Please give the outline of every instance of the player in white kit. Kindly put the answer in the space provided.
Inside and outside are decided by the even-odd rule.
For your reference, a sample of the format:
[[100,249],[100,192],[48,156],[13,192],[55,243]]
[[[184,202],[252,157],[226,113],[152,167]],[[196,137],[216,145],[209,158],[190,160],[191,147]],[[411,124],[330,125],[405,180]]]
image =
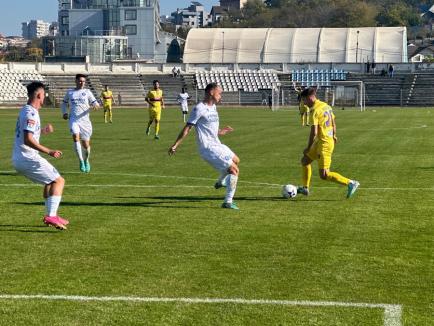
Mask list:
[[196,138],[200,156],[222,174],[215,184],[215,189],[226,187],[226,194],[222,208],[239,209],[233,201],[239,173],[239,166],[240,159],[225,145],[220,142],[218,135],[222,135],[233,129],[229,127],[219,130],[219,118],[216,105],[221,99],[222,88],[215,83],[211,83],[206,86],[204,100],[196,105],[192,111],[186,125],[180,133],[175,142],[169,149],[169,155],[174,155],[178,147],[194,126],[196,130]]
[[43,194],[45,201],[46,213],[43,220],[45,224],[61,229],[65,229],[69,221],[58,216],[57,211],[60,203],[65,181],[54,167],[45,159],[40,156],[39,152],[47,154],[55,158],[61,158],[62,152],[58,150],[53,150],[46,147],[39,143],[41,133],[53,132],[51,124],[41,130],[39,111],[43,104],[45,97],[45,85],[39,82],[32,82],[27,86],[28,96],[28,102],[20,111],[16,126],[14,147],[12,158],[12,163],[17,172],[23,175],[32,181],[44,185],[44,190]]
[[[89,163],[90,151],[90,141],[92,134],[92,125],[89,116],[91,106],[95,109],[99,109],[99,103],[90,90],[85,88],[86,76],[82,74],[77,74],[75,80],[76,88],[67,90],[62,105],[62,112],[64,120],[69,120],[69,126],[72,136],[74,144],[74,149],[79,159],[79,163],[80,171],[83,172],[89,173],[91,168]],[[69,104],[70,112],[68,115],[67,108]],[[84,152],[82,149],[83,146]]]
[[186,121],[186,117],[188,113],[188,99],[190,99],[190,97],[188,93],[186,92],[185,88],[182,88],[182,90],[177,99],[178,103],[181,105],[182,115],[183,113],[183,118],[184,124]]

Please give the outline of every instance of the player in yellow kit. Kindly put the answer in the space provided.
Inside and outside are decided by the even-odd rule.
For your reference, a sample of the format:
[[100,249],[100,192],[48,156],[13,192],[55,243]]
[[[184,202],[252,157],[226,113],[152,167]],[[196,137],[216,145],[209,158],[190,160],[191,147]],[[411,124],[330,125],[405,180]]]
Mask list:
[[301,98],[311,111],[311,118],[312,123],[311,130],[307,146],[303,153],[303,157],[301,161],[303,174],[302,175],[303,186],[298,188],[298,192],[305,195],[309,195],[309,189],[312,172],[311,163],[316,160],[318,161],[319,171],[321,179],[335,182],[347,186],[347,198],[350,198],[356,191],[360,184],[358,181],[348,179],[336,172],[330,171],[331,161],[334,146],[337,140],[335,117],[330,106],[326,103],[321,101],[316,98],[316,88],[305,88],[301,94]]
[[112,103],[114,102],[112,93],[107,85],[105,85],[105,89],[101,93],[100,97],[103,105],[104,113],[104,120],[106,124],[107,122],[107,114],[109,118],[109,122],[112,123]]
[[146,101],[149,105],[149,120],[148,125],[146,130],[146,134],[149,135],[151,126],[154,121],[155,123],[155,139],[159,140],[159,134],[161,115],[161,110],[165,108],[163,96],[163,92],[160,88],[159,81],[154,79],[153,84],[153,88],[148,93],[146,97]]
[[304,89],[300,86],[298,86],[294,83],[293,82],[293,87],[297,95],[299,110],[301,118],[302,126],[309,126],[309,111],[310,111],[309,107],[305,104],[301,98],[301,94],[303,90]]

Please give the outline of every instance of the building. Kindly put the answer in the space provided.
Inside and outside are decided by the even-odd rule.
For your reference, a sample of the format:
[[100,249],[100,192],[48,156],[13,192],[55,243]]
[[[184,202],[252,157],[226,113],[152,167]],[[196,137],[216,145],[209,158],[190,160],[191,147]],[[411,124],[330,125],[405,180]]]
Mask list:
[[29,40],[49,35],[49,33],[50,23],[45,22],[41,20],[32,20],[29,22],[23,22],[22,25],[22,37]]
[[165,62],[167,55],[167,49],[173,37],[161,31],[159,20],[160,15],[159,0],[59,0],[58,14],[59,32],[58,36],[50,38],[44,41],[44,51],[47,56],[78,57],[87,57],[89,62],[93,63],[110,62],[115,60],[132,59],[137,59],[156,62]]
[[248,1],[249,0],[220,0],[220,7],[221,7],[226,10],[233,9],[241,10],[244,6]]
[[204,7],[201,3],[197,2],[191,2],[191,5],[187,8],[181,9],[177,9],[177,11],[171,13],[172,21],[174,25],[179,26],[183,26],[193,28],[203,27],[207,27],[211,25],[211,21],[210,16],[206,11]]

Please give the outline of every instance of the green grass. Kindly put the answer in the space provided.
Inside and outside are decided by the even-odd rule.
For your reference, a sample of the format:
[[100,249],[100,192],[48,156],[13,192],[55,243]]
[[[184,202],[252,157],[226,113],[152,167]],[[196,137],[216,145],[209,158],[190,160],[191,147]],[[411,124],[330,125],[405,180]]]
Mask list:
[[[363,113],[352,110],[336,110],[339,140],[333,156],[332,169],[361,182],[361,188],[351,200],[345,200],[346,188],[320,180],[314,165],[311,196],[285,200],[280,195],[280,185],[300,183],[299,159],[307,142],[308,128],[302,128],[295,110],[273,112],[263,109],[221,108],[220,114],[221,125],[231,125],[236,131],[221,138],[241,159],[239,185],[235,196],[240,212],[219,209],[225,191],[212,188],[218,173],[199,158],[193,133],[181,145],[173,158],[167,152],[183,125],[180,111],[172,109],[164,111],[159,142],[145,136],[146,111],[138,109],[118,109],[114,111],[114,124],[104,124],[101,111],[93,114],[92,172],[88,175],[79,173],[78,162],[72,149],[72,140],[58,110],[46,109],[41,110],[42,122],[54,124],[55,133],[41,138],[42,144],[64,151],[64,157],[59,160],[50,159],[67,180],[60,213],[72,222],[64,233],[42,225],[42,188],[14,173],[10,161],[17,110],[0,110],[0,253],[0,294],[48,294],[57,295],[216,298],[329,301],[398,304],[403,306],[402,325],[434,325],[434,240],[434,154],[434,112],[428,109],[371,109]],[[86,302],[32,300],[0,300],[0,325],[339,325],[383,325],[382,309],[225,304]]]

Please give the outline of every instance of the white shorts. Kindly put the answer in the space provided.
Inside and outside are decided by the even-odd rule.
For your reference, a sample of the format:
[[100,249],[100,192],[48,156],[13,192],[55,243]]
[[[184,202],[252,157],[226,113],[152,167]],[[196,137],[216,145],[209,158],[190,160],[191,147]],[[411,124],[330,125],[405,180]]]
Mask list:
[[81,140],[88,141],[89,141],[92,135],[93,130],[92,127],[90,120],[78,121],[76,121],[70,120],[70,131],[72,135],[75,134],[79,134]]
[[13,164],[17,172],[23,175],[32,181],[36,183],[43,184],[45,185],[50,184],[60,177],[59,172],[45,159],[39,156],[38,158],[32,159],[13,161]]
[[188,105],[181,105],[181,108],[183,113],[187,113],[188,111]]
[[218,171],[223,172],[227,171],[229,167],[233,164],[233,160],[232,160],[235,155],[230,149],[230,148],[223,144],[212,147],[208,149],[200,151],[200,156]]

